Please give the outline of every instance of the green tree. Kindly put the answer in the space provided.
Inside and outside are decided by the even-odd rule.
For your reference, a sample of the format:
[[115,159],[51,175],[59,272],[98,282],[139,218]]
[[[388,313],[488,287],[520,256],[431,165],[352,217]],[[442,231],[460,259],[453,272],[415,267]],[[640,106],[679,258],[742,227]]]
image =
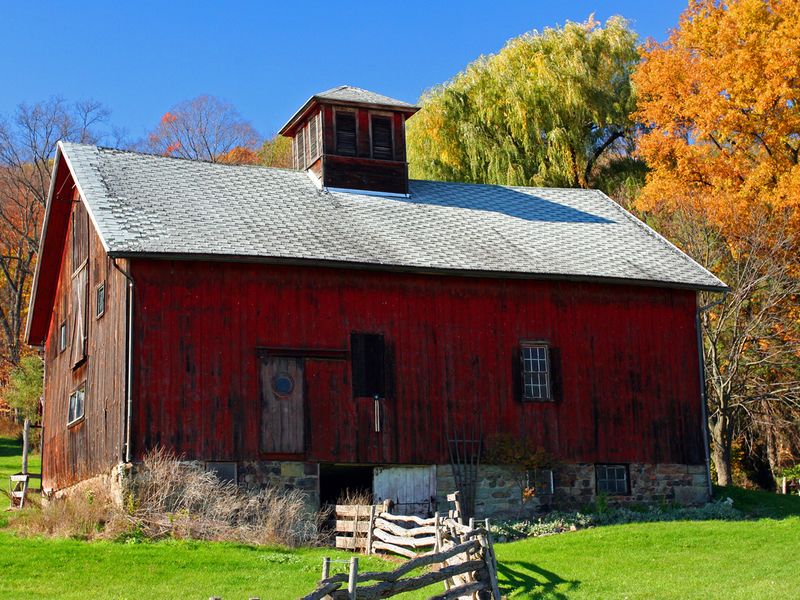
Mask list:
[[430,91],[423,97],[421,110],[408,124],[408,144],[412,177],[481,183],[575,187],[593,187],[605,184],[624,185],[627,176],[619,173],[621,165],[625,172],[641,172],[641,166],[630,160],[634,125],[629,117],[636,105],[629,77],[638,62],[637,37],[623,18],[613,17],[603,26],[591,17],[584,23],[568,23],[562,27],[525,34],[508,42],[498,54],[479,58],[447,83]]
[[27,473],[28,458],[30,443],[30,422],[38,419],[39,404],[43,389],[43,379],[44,367],[42,359],[36,355],[30,355],[22,358],[19,364],[10,374],[8,383],[4,391],[6,402],[24,418],[23,437],[22,473]]
[[43,384],[43,361],[36,355],[22,357],[19,365],[11,373],[5,391],[5,398],[8,404],[13,408],[24,418],[33,420],[37,419],[40,398],[42,394]]
[[258,164],[271,167],[293,168],[292,139],[287,137],[277,135],[264,141],[257,153],[258,159]]

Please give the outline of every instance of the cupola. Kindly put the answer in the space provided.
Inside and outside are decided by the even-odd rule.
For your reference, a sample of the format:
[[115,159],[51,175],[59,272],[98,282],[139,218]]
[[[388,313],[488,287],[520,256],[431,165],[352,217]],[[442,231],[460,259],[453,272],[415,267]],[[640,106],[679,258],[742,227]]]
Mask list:
[[402,194],[408,194],[408,170],[405,141],[405,121],[420,108],[413,105],[356,87],[340,86],[311,97],[278,132],[293,139],[294,168],[309,171],[322,187]]

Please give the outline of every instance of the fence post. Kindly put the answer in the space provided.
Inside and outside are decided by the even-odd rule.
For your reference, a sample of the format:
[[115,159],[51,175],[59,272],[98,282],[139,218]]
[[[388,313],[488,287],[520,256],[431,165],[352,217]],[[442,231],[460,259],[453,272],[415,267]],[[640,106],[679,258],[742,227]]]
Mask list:
[[787,494],[787,477],[784,476],[782,479],[781,490],[782,490],[782,494],[785,495]]
[[493,600],[501,600],[497,575],[494,565],[493,554],[493,549],[488,534],[484,535],[479,535],[478,539],[483,551],[483,556],[492,592],[492,596]]
[[375,520],[376,507],[373,503],[370,508],[370,515],[367,535],[366,550],[366,554],[369,555],[373,552],[372,551],[373,531]]
[[358,566],[358,558],[354,556],[350,560],[350,567],[348,585],[349,600],[356,600],[357,588]]
[[324,556],[322,566],[322,574],[321,581],[327,579],[330,575],[330,558]]

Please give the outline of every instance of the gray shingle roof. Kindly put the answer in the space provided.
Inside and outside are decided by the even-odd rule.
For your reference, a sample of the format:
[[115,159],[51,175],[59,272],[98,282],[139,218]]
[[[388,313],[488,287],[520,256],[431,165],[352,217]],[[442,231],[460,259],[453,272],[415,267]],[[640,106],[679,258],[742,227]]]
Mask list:
[[243,257],[356,263],[380,267],[487,272],[536,277],[591,278],[641,281],[694,288],[723,289],[723,283],[599,191],[589,190],[512,187],[411,180],[409,198],[319,190],[305,172],[254,166],[235,166],[168,158],[63,142],[62,149],[108,251],[113,254],[222,255]]
[[342,85],[314,95],[313,98],[335,101],[375,104],[405,108],[416,108],[414,105],[367,90],[352,86]]

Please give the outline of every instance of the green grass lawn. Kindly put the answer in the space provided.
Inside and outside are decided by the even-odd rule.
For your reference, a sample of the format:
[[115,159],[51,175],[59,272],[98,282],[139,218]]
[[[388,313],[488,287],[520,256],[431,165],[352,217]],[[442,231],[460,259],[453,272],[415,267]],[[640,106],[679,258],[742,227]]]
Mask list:
[[[739,508],[761,517],[757,520],[734,522],[676,522],[611,526],[497,545],[502,588],[512,598],[582,599],[719,598],[799,598],[798,577],[800,566],[800,498],[726,488],[717,490],[719,495],[732,497]],[[295,598],[311,590],[319,576],[323,556],[346,559],[349,555],[325,549],[258,548],[234,544],[191,542],[166,542],[135,544],[20,538],[7,531],[0,531],[0,598],[178,599],[222,596],[225,600],[244,599],[258,595],[262,600]],[[0,439],[0,477],[19,469],[18,455],[9,454],[19,445]],[[387,564],[375,559],[361,559],[362,569],[386,568]],[[427,598],[432,592],[406,595],[407,598]]]

